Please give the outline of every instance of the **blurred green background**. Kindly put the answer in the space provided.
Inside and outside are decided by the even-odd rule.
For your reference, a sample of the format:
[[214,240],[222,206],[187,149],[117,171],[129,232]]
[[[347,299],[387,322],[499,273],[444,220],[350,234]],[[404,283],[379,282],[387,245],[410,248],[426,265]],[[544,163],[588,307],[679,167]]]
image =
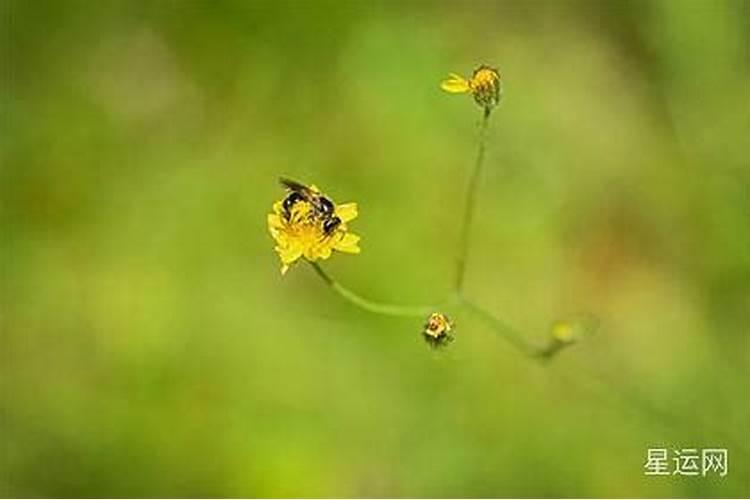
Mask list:
[[[364,2],[159,0],[155,2],[2,1],[1,86],[0,97],[0,496],[750,496],[750,448],[750,3],[737,1]],[[420,338],[421,321],[373,316],[339,299],[303,264],[282,278],[265,222],[282,174],[318,185],[339,202],[358,201],[361,216],[349,226],[362,237],[362,255],[336,255],[324,266],[347,286],[374,298],[411,304],[437,300],[451,291],[465,187],[475,152],[480,111],[468,97],[441,93],[439,83],[450,71],[468,75],[481,62],[500,67],[507,97],[493,115],[470,252],[468,294],[537,343],[543,343],[551,320],[581,311],[599,316],[602,330],[543,365],[522,356],[484,324],[458,310],[456,340],[442,352],[431,351]],[[646,477],[643,466],[650,448],[729,448],[729,475],[723,478]]]

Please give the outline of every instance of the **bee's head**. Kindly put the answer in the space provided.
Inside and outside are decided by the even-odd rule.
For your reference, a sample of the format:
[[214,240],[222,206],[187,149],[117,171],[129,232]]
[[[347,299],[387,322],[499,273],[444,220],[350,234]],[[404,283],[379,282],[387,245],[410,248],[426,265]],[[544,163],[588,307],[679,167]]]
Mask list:
[[335,216],[331,218],[324,221],[323,226],[323,230],[326,235],[332,234],[340,225],[342,221],[339,217]]

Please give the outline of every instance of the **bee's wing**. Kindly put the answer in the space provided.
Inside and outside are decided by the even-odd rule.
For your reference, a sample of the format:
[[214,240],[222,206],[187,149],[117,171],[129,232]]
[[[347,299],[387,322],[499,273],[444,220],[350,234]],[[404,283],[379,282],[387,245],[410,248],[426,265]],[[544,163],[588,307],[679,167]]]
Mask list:
[[279,180],[282,186],[293,191],[297,191],[303,193],[310,191],[308,187],[296,181],[287,178],[281,177]]
[[308,201],[314,204],[317,198],[315,191],[304,185],[296,181],[287,178],[281,177],[280,180],[281,185],[290,190],[296,192],[300,194]]

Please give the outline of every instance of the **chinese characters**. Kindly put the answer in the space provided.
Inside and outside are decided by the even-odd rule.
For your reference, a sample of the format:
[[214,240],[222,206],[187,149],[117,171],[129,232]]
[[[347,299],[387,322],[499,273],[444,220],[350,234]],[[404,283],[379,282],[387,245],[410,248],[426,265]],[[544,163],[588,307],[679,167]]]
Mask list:
[[647,453],[647,458],[644,465],[645,475],[654,476],[668,476],[672,475],[689,476],[706,476],[710,474],[715,474],[721,477],[727,476],[728,470],[728,449],[712,448],[705,448],[701,450],[694,448],[686,448],[670,450],[666,448],[648,448]]

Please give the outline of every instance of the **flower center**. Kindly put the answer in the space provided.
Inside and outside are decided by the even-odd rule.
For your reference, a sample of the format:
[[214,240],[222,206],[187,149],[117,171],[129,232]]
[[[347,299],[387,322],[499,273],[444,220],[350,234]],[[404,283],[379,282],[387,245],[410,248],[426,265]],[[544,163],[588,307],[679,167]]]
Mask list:
[[289,218],[287,225],[287,232],[300,240],[304,241],[307,245],[311,245],[331,237],[335,232],[327,234],[324,228],[325,219],[318,213],[311,203],[303,200],[295,203],[290,211]]
[[472,85],[475,89],[482,88],[490,87],[496,84],[497,80],[499,79],[497,73],[491,69],[485,68],[477,71],[471,80]]

